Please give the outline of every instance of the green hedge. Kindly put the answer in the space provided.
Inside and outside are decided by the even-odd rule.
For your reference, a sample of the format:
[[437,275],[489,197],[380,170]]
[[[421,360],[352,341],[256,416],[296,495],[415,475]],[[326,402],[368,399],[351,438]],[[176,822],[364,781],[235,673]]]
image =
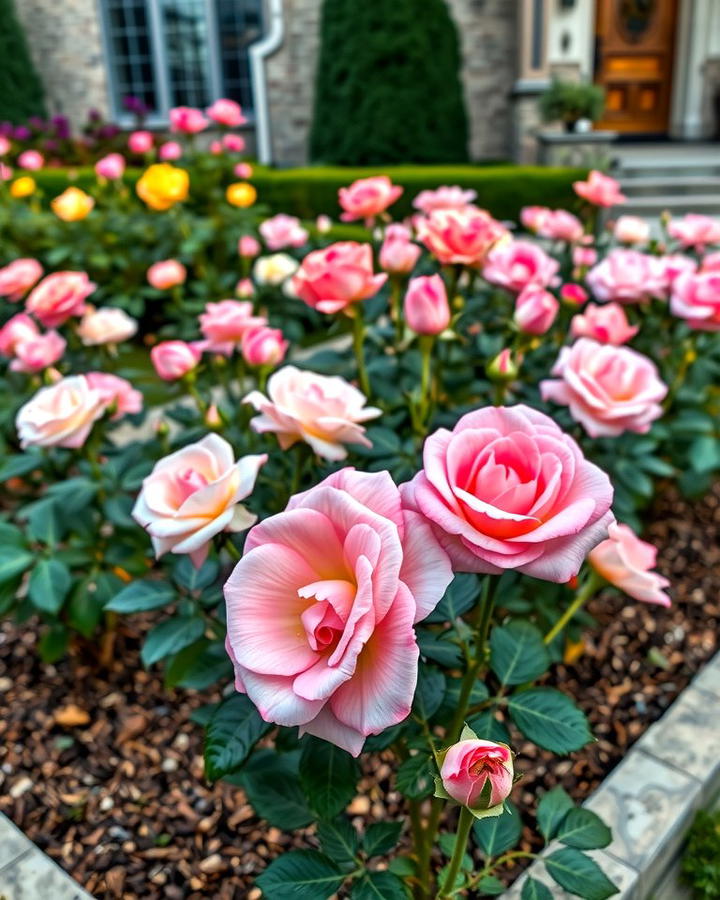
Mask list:
[[[532,204],[559,207],[570,207],[576,199],[572,189],[572,182],[586,175],[586,169],[503,165],[481,166],[459,165],[455,166],[391,166],[367,168],[313,167],[278,170],[256,166],[252,180],[258,191],[259,202],[268,205],[273,212],[285,212],[309,220],[322,212],[337,219],[340,212],[337,200],[338,189],[358,178],[376,174],[388,174],[395,183],[405,186],[404,194],[391,210],[396,219],[412,212],[412,200],[421,190],[456,184],[477,190],[477,203],[500,219],[516,219],[522,206]],[[39,185],[50,198],[61,192],[70,181],[85,189],[92,187],[96,180],[92,169],[66,170],[47,169],[33,174]],[[127,184],[134,184],[140,171],[127,171],[125,177]]]

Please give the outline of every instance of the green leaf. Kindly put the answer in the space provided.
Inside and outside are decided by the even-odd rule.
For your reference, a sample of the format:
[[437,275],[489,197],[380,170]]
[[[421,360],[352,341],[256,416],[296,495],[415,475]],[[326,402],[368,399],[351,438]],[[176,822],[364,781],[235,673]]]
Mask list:
[[381,855],[388,853],[396,846],[399,840],[403,825],[403,822],[379,822],[368,826],[365,832],[362,842],[363,849],[369,857]]
[[27,514],[27,532],[32,539],[53,547],[60,541],[67,530],[69,520],[64,518],[61,511],[52,499],[44,499],[26,507],[22,515]]
[[572,808],[563,819],[555,836],[561,843],[580,849],[594,849],[603,848],[609,845],[612,839],[611,831],[598,815],[587,809],[579,808]]
[[515,685],[533,681],[545,672],[550,664],[550,658],[541,633],[535,626],[527,622],[520,620],[501,627],[495,627],[490,635],[491,667],[503,685]]
[[506,810],[499,816],[489,817],[477,820],[473,824],[473,833],[476,841],[486,856],[491,857],[501,854],[515,846],[519,840],[522,832],[522,821],[517,807],[510,801],[506,801]]
[[209,586],[217,579],[219,572],[219,562],[214,559],[207,560],[198,570],[187,555],[182,555],[174,567],[173,576],[179,585],[190,591],[202,590]]
[[552,853],[543,860],[548,871],[555,881],[566,890],[577,895],[585,900],[603,900],[617,893],[618,889],[605,875],[599,866],[588,856],[573,848],[565,848]]
[[467,723],[476,734],[479,739],[488,740],[510,744],[510,735],[504,723],[498,720],[492,710],[486,710],[468,718]]
[[713,435],[702,435],[694,440],[690,446],[688,453],[688,457],[691,467],[695,472],[702,473],[710,472],[720,468],[720,441]]
[[25,547],[26,543],[22,531],[14,525],[6,522],[0,522],[0,553],[5,550],[10,546],[17,547]]
[[544,793],[540,800],[537,810],[537,825],[547,844],[555,836],[562,821],[570,810],[574,808],[574,802],[564,789],[560,785]]
[[177,593],[172,586],[163,581],[154,581],[142,579],[132,582],[115,595],[105,608],[106,610],[126,614],[155,609],[177,600]]
[[103,612],[104,599],[97,590],[97,583],[91,575],[77,583],[72,593],[67,611],[69,624],[86,637],[90,637],[99,623]]
[[418,675],[418,680],[413,703],[413,712],[422,719],[428,721],[441,705],[445,692],[446,683],[444,674],[432,666],[421,666]]
[[243,787],[253,808],[259,816],[267,820],[269,824],[290,831],[307,826],[314,817],[307,804],[298,776],[299,751],[291,753],[279,754],[269,750],[256,750],[243,769],[235,775],[225,779]]
[[264,900],[325,900],[337,892],[345,880],[345,876],[333,862],[321,853],[310,850],[294,850],[285,853],[273,861],[256,880],[256,884],[262,889]]
[[317,837],[320,843],[321,851],[340,865],[354,865],[359,847],[359,837],[355,829],[348,819],[343,817],[328,821],[322,821],[317,824]]
[[30,452],[22,454],[8,457],[0,467],[0,482],[6,482],[12,478],[22,476],[35,469],[43,467],[44,459],[40,454]]
[[523,884],[521,894],[521,900],[552,900],[552,893],[546,885],[535,879],[528,877]]
[[53,499],[62,515],[79,512],[86,509],[97,493],[99,488],[98,484],[85,477],[73,477],[53,484],[48,490],[47,495]]
[[544,749],[561,754],[568,753],[579,749],[593,739],[585,716],[565,694],[550,688],[536,688],[514,694],[510,699],[508,705],[511,717],[518,728],[526,737]]
[[426,754],[420,753],[407,759],[397,768],[396,779],[396,787],[402,794],[411,799],[419,799],[427,796],[433,791],[434,783],[430,768],[430,759]]
[[55,615],[61,608],[71,586],[71,574],[65,565],[55,559],[41,559],[34,568],[29,579],[28,595],[33,605],[43,612]]
[[469,574],[457,574],[448,587],[443,597],[438,605],[424,621],[430,623],[451,622],[460,617],[472,607],[478,599],[480,591],[480,581],[477,575]]
[[368,872],[357,882],[353,886],[351,894],[352,900],[408,900],[409,894],[404,882],[396,875],[388,871]]
[[165,672],[165,684],[170,687],[180,686],[187,689],[204,690],[222,679],[227,680],[232,676],[232,665],[222,642],[212,642],[203,638],[182,650],[173,657]]
[[442,635],[422,628],[417,630],[417,641],[422,655],[448,668],[459,668],[462,664],[462,658],[459,646],[451,641],[452,632]]
[[503,893],[505,890],[505,885],[496,876],[490,875],[485,875],[477,884],[477,891],[479,896],[496,896]]
[[303,742],[299,766],[300,783],[304,790],[310,807],[321,818],[334,818],[354,797],[360,773],[358,765],[348,752],[322,739],[308,736]]
[[38,644],[38,652],[43,662],[48,663],[53,663],[59,660],[66,654],[68,647],[70,634],[68,630],[64,624],[60,622],[54,622],[42,635]]
[[0,584],[10,582],[27,569],[34,561],[35,557],[29,552],[14,546],[0,546]]
[[177,616],[166,620],[153,627],[147,635],[141,651],[141,657],[143,664],[147,667],[166,657],[178,652],[198,639],[204,634],[205,624],[203,618],[192,616]]
[[216,780],[239,768],[245,761],[256,743],[273,725],[263,721],[254,705],[245,694],[233,694],[216,709],[206,729],[204,754],[206,775],[211,780]]

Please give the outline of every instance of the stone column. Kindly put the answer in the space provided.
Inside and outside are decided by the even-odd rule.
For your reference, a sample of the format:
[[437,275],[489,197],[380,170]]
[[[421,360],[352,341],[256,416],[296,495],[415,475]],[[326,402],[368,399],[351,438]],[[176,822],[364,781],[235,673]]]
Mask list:
[[518,0],[517,6],[518,22],[517,75],[513,90],[513,158],[519,163],[534,163],[537,158],[537,144],[534,133],[540,122],[537,107],[537,98],[549,85],[549,71],[547,55],[550,0]]

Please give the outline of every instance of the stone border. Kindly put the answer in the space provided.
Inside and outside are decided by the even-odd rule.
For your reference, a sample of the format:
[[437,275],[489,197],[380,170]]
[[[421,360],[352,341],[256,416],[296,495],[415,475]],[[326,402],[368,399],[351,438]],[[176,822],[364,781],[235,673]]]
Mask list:
[[41,900],[41,898],[53,898],[53,900],[93,900],[93,898],[60,867],[37,847],[6,817],[0,812],[0,900]]
[[[687,830],[697,810],[711,804],[720,786],[720,654],[718,652],[673,703],[658,722],[652,725],[633,746],[626,756],[583,805],[602,817],[613,830],[613,841],[607,848],[589,853],[619,887],[618,900],[646,900],[658,889],[674,867]],[[527,872],[551,888],[553,899],[571,898],[550,878],[541,862],[537,860]],[[506,900],[518,900],[526,875],[522,875],[502,896]],[[558,849],[554,843],[547,852]]]

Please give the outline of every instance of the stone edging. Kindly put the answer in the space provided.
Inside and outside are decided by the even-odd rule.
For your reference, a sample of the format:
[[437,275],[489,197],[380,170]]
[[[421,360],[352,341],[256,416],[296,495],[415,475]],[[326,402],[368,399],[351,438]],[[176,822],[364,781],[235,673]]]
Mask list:
[[[720,787],[720,657],[719,652],[701,671],[658,721],[647,730],[584,805],[602,817],[613,830],[613,841],[607,848],[589,853],[619,887],[618,900],[647,900],[673,867],[687,830],[697,810],[709,805]],[[541,862],[537,860],[527,872],[551,888],[553,899],[571,898],[550,878]],[[518,900],[525,878],[524,874],[501,896],[507,900]],[[554,843],[547,852],[558,849]]]

